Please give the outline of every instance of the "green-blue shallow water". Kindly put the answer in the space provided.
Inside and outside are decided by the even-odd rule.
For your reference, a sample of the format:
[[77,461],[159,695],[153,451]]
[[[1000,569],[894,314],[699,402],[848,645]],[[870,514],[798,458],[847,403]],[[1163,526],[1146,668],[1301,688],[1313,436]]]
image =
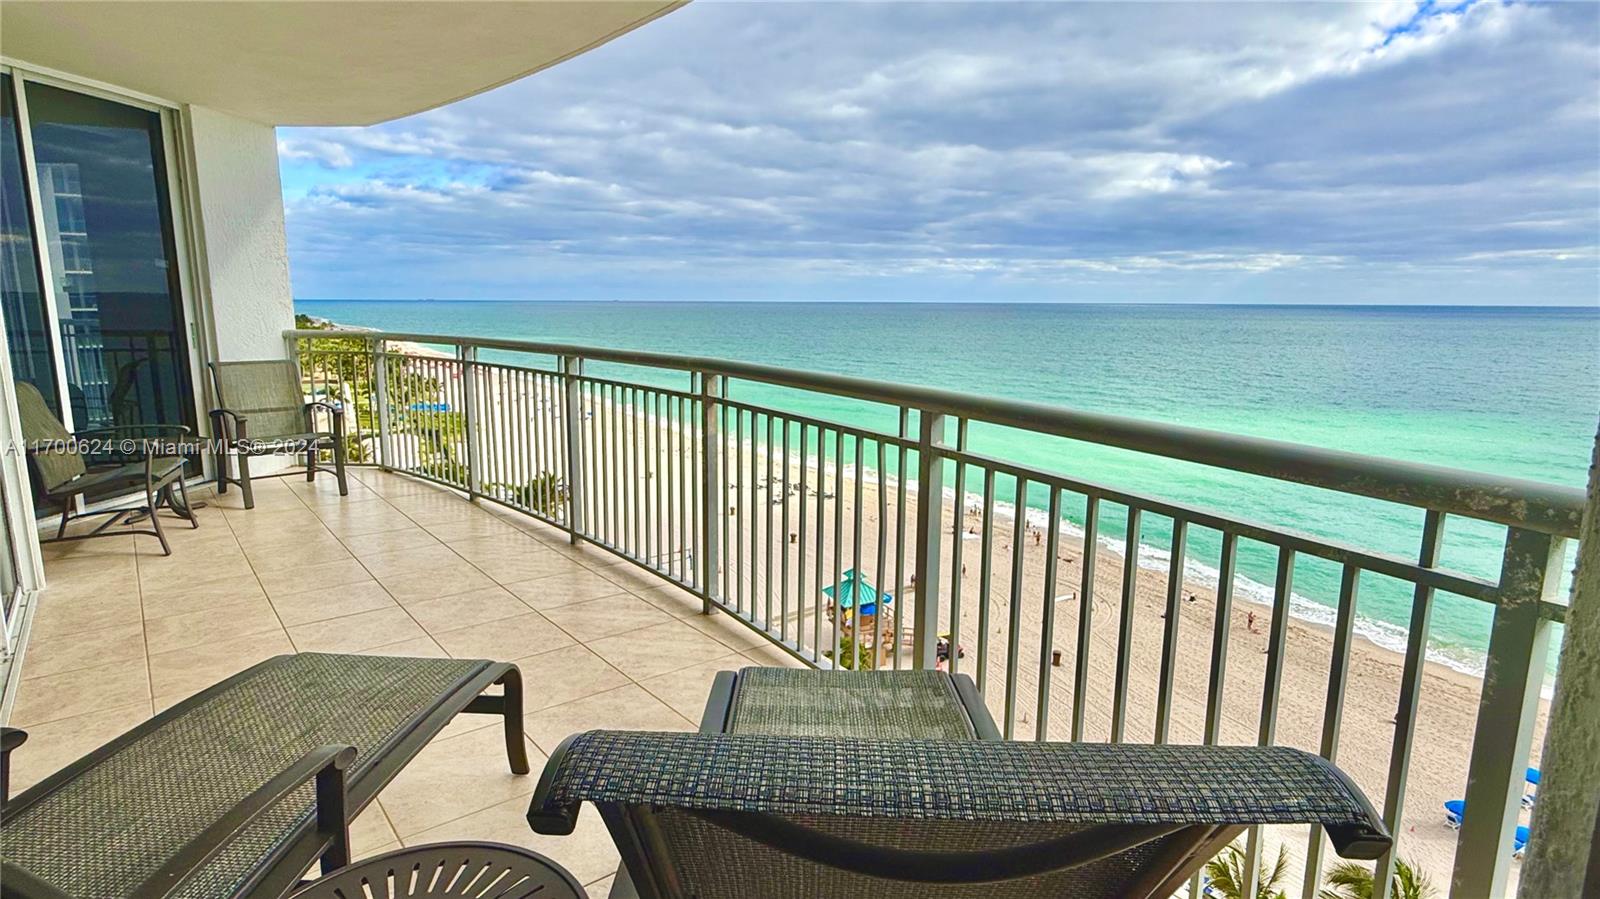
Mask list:
[[[1582,487],[1600,410],[1600,309],[1417,307],[1193,306],[975,304],[633,303],[301,300],[297,310],[347,324],[396,331],[554,341],[712,356],[922,384],[1222,430]],[[1056,438],[974,427],[973,448],[1032,466],[1408,557],[1418,552],[1420,511]],[[1438,604],[1431,636],[1433,657],[1464,670],[1481,671],[1490,609],[1475,601],[1445,595]],[[897,415],[885,407],[740,383],[735,396],[818,417],[894,431]],[[1362,579],[1358,610],[1363,634],[1387,646],[1402,647],[1411,593],[1404,585],[1369,574]],[[1474,575],[1496,576],[1504,529],[1453,520],[1447,529],[1445,563]],[[1336,565],[1302,557],[1295,569],[1296,612],[1313,620],[1330,621],[1340,575]],[[1275,550],[1245,541],[1240,547],[1241,594],[1261,600],[1273,575]],[[1219,535],[1191,529],[1187,567],[1194,578],[1214,576]],[[1141,558],[1164,569],[1170,522],[1146,516]],[[684,376],[632,371],[630,378],[682,388]],[[1125,523],[1117,510],[1106,510],[1100,533],[1120,537]],[[1038,518],[1047,496],[1037,488],[1027,495],[1031,515]],[[1013,497],[1015,485],[1002,478],[996,496]],[[1068,520],[1081,523],[1081,502],[1066,508]]]

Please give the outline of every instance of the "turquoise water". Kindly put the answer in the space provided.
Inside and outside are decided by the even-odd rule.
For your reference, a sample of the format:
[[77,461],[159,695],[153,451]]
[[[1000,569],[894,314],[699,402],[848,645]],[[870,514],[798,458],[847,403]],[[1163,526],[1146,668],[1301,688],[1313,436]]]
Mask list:
[[[297,310],[343,323],[397,331],[544,340],[714,356],[928,385],[1306,443],[1582,487],[1600,410],[1600,309],[922,304],[431,302],[299,301]],[[1071,441],[974,425],[972,447],[1028,465],[1408,557],[1416,554],[1422,516],[1420,511]],[[1490,610],[1476,601],[1446,595],[1439,599],[1432,636],[1434,657],[1466,670],[1480,670]],[[897,414],[881,406],[741,382],[736,397],[818,417],[894,431]],[[1386,645],[1402,646],[1411,590],[1383,577],[1365,575],[1358,605],[1362,633]],[[1447,530],[1445,562],[1470,574],[1496,576],[1504,529],[1453,519]],[[1340,574],[1335,565],[1302,558],[1295,568],[1296,612],[1309,619],[1330,620]],[[1191,528],[1188,559],[1193,577],[1213,573],[1220,540],[1214,532]],[[1260,584],[1272,578],[1275,550],[1245,541],[1240,544],[1240,573]],[[1146,515],[1141,559],[1162,568],[1170,522]],[[666,386],[685,387],[684,376],[632,370],[628,376]],[[1124,519],[1108,508],[1100,533],[1120,536]],[[1035,489],[1027,505],[1040,510],[1047,496]],[[1011,497],[1015,486],[1002,478],[996,496]],[[1065,509],[1069,520],[1081,521],[1081,505]],[[1246,586],[1242,593],[1260,598],[1266,588]]]

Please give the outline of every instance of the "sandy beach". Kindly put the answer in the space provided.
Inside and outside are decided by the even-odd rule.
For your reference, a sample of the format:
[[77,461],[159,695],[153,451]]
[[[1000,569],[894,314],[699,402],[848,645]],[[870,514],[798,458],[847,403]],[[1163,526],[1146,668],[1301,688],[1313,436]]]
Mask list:
[[[903,497],[894,479],[856,471],[807,459],[804,492],[798,450],[791,449],[786,472],[778,443],[771,458],[751,441],[747,425],[741,469],[727,473],[728,541],[721,557],[730,582],[724,601],[758,622],[766,622],[769,591],[773,610],[769,628],[811,647],[816,632],[818,524],[825,586],[835,570],[857,568],[897,596],[902,623],[908,625],[917,594],[911,580],[917,495],[913,485]],[[1046,538],[1039,527],[1024,527],[1021,571],[1013,572],[1015,521],[1001,511],[992,520],[988,589],[983,588],[981,520],[970,491],[979,484],[968,473],[969,499],[958,522],[954,502],[945,502],[941,612],[944,631],[958,631],[963,654],[956,667],[979,680],[995,718],[1005,728],[1007,671],[1015,664],[1013,736],[1029,740],[1037,735],[1044,608]],[[1481,681],[1431,661],[1426,670],[1399,836],[1399,854],[1447,888],[1457,836],[1444,822],[1441,803],[1463,796]],[[1403,658],[1360,637],[1353,642],[1336,760],[1382,809]],[[1332,646],[1332,630],[1318,624],[1290,619],[1275,742],[1315,752],[1321,743]],[[1220,742],[1253,745],[1259,732],[1271,609],[1236,593],[1230,620]],[[1215,585],[1187,581],[1182,587],[1169,741],[1195,744],[1203,740],[1216,605]],[[1136,577],[1124,740],[1153,741],[1167,586],[1167,571],[1139,568]],[[1122,600],[1123,558],[1101,544],[1092,607],[1083,740],[1109,739]],[[1060,665],[1049,668],[1047,739],[1070,740],[1084,545],[1064,531],[1057,546],[1056,606],[1049,647],[1060,654]],[[624,438],[619,444],[630,461],[609,487],[619,504],[618,533],[634,534],[627,505],[660,496],[667,454]],[[529,396],[530,387],[498,383],[491,371],[487,416],[507,423],[497,433],[520,433],[559,411],[555,396]],[[595,399],[584,438],[591,451],[620,424],[659,435],[672,426],[650,412]],[[1298,895],[1307,841],[1306,828],[1273,827],[1264,834],[1267,856],[1286,846],[1291,859],[1288,894]],[[951,621],[951,558],[958,532],[962,543],[959,627]],[[693,553],[693,542],[664,529],[656,555],[680,561]],[[823,646],[831,649],[833,623],[821,620]],[[1018,615],[1015,657],[1009,651],[1013,614]],[[905,563],[896,577],[896,548],[903,543]],[[896,521],[902,499],[905,507],[903,536]],[[1542,744],[1544,710],[1533,746]],[[876,459],[876,446],[867,444],[867,459]],[[892,447],[887,471],[897,471]]]

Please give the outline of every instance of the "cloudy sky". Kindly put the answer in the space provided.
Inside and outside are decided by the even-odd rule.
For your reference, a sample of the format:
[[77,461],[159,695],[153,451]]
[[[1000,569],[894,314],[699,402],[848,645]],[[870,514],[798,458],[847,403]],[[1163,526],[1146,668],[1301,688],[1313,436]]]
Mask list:
[[1589,3],[1262,4],[724,3],[701,1],[572,61],[469,101],[366,129],[282,128],[279,135],[295,291],[300,298],[690,299],[1600,304],[1600,5]]

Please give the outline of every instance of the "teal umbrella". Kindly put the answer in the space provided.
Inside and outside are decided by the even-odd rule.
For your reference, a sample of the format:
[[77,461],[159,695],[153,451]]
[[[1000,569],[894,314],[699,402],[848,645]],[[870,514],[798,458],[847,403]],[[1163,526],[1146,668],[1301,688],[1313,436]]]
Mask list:
[[[833,586],[823,588],[822,593],[834,601],[840,609],[848,610],[856,607],[858,602],[860,614],[867,616],[876,616],[880,593],[855,568],[845,572],[840,583]],[[895,598],[889,593],[881,593],[883,605],[891,605]]]

